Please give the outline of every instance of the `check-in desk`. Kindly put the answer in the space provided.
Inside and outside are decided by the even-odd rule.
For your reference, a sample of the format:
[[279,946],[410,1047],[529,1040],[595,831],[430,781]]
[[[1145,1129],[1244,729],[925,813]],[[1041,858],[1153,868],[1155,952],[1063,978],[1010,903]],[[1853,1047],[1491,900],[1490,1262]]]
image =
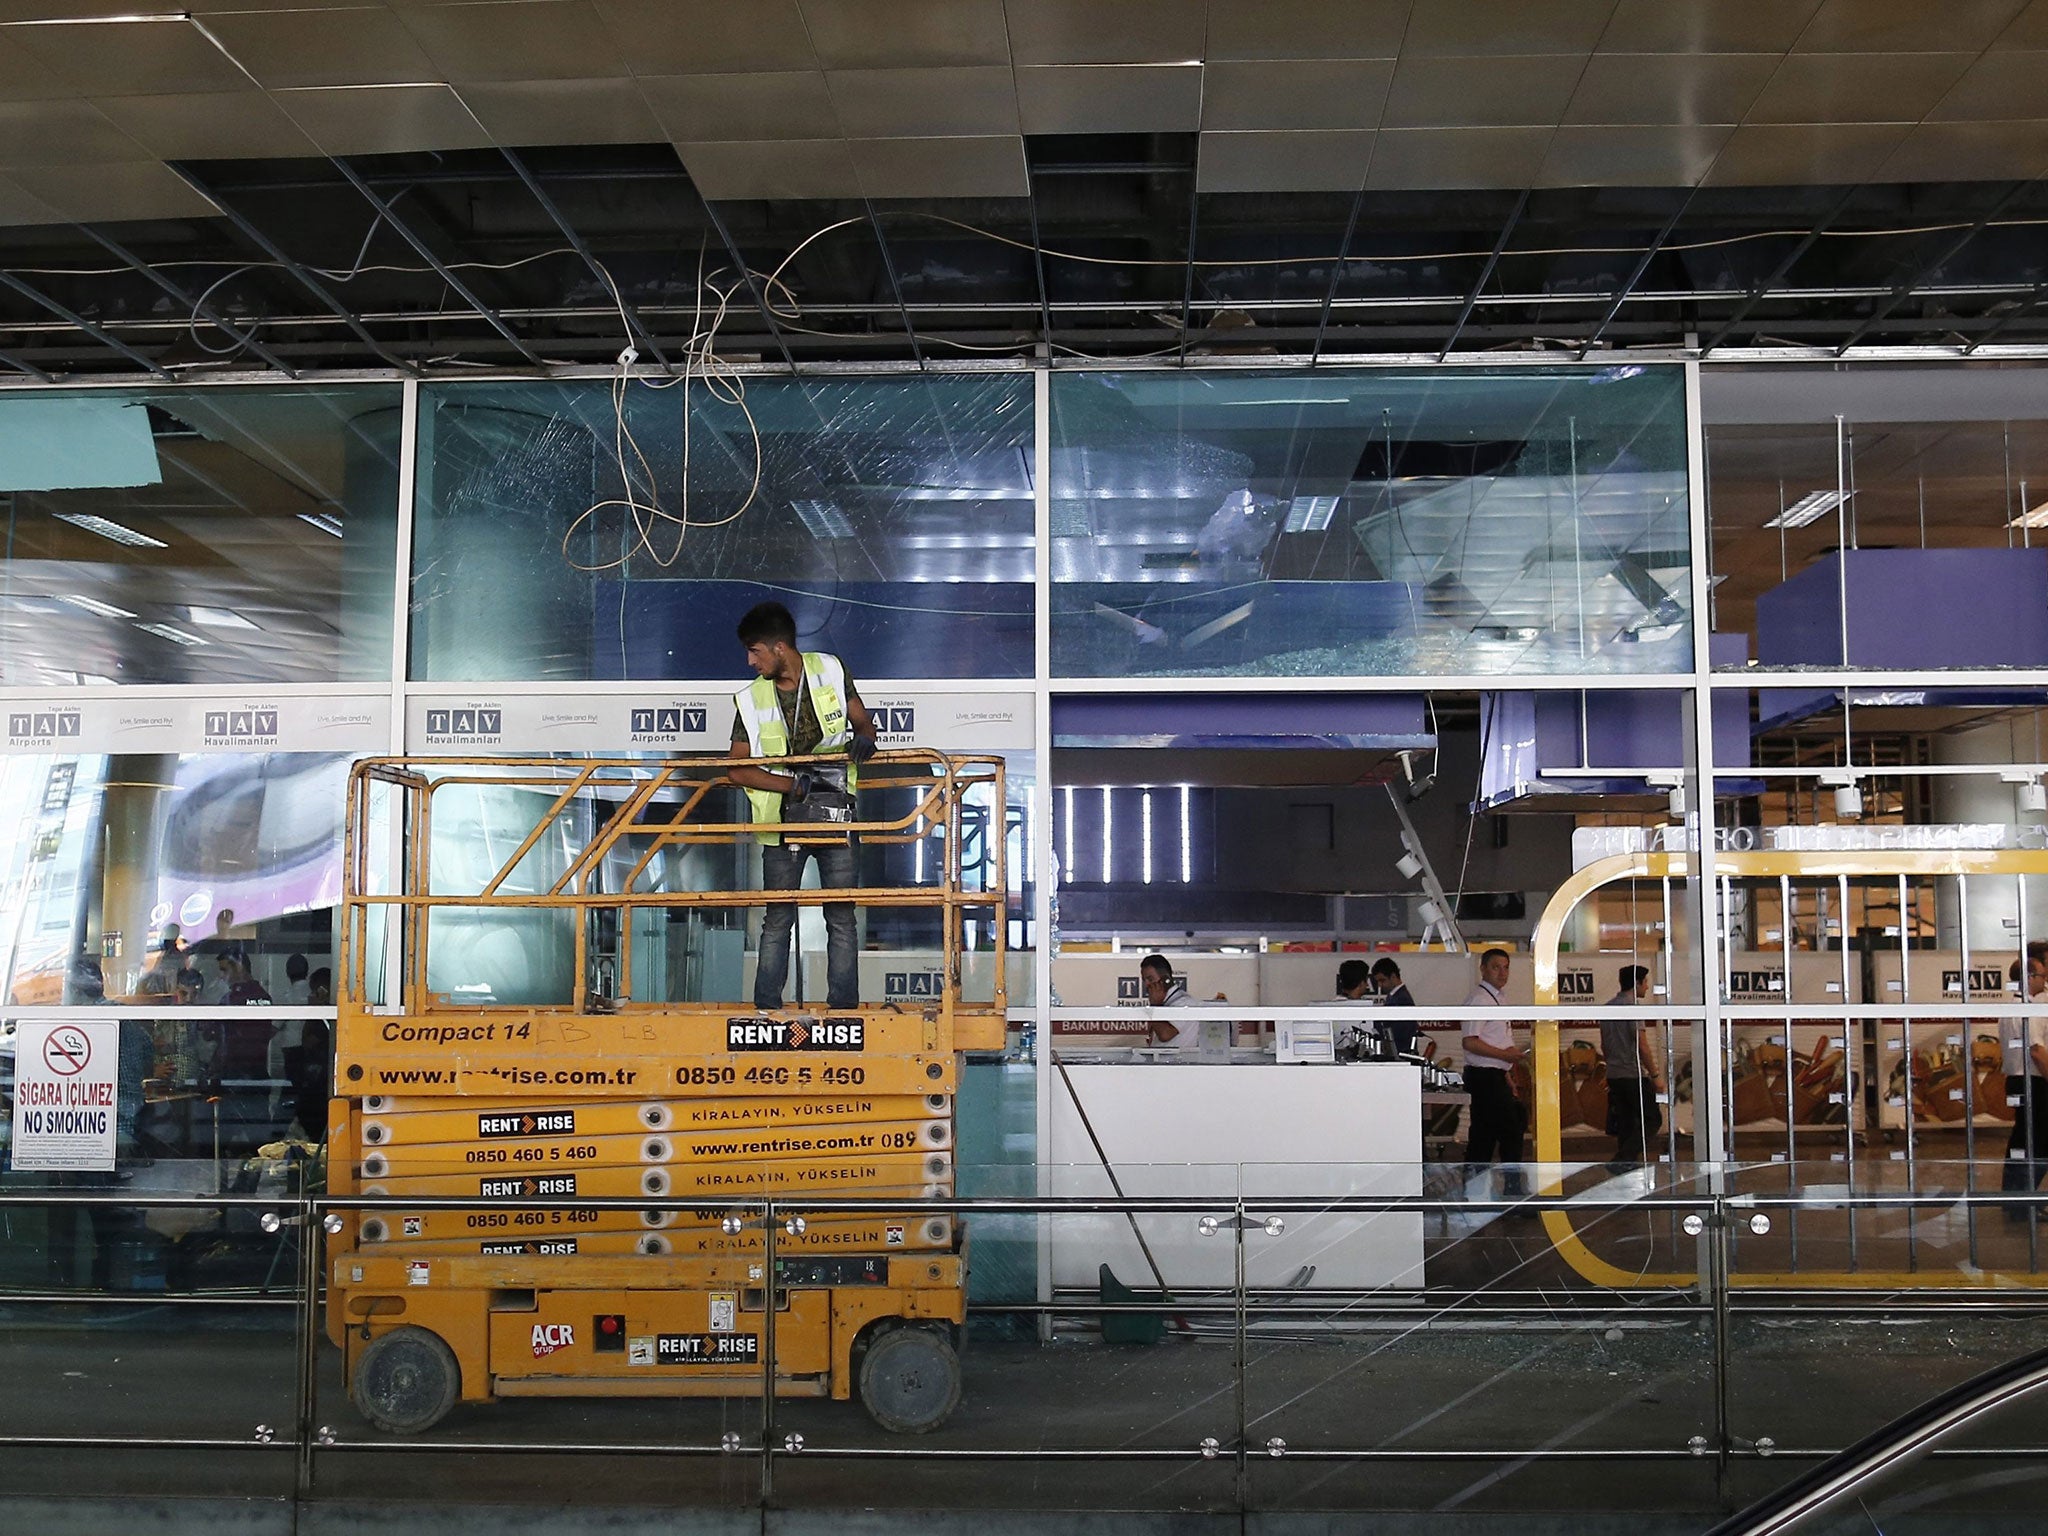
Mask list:
[[[1073,1092],[1053,1074],[1050,1142],[1043,1155],[1048,1195],[1109,1198],[1114,1192],[1102,1159],[1109,1161],[1126,1197],[1201,1197],[1215,1200],[1215,1210],[1141,1214],[1136,1219],[1169,1290],[1231,1288],[1236,1282],[1240,1230],[1229,1221],[1241,1192],[1249,1224],[1241,1229],[1246,1282],[1255,1289],[1300,1285],[1307,1268],[1309,1290],[1420,1286],[1424,1277],[1420,1212],[1262,1211],[1259,1197],[1418,1196],[1422,1191],[1421,1074],[1414,1065],[1391,1062],[1325,1066],[1277,1065],[1256,1051],[1236,1051],[1229,1062],[1195,1060],[1193,1052],[1138,1052],[1065,1067]],[[1055,1288],[1093,1290],[1104,1262],[1126,1284],[1150,1289],[1157,1284],[1126,1218],[1113,1214],[1052,1217],[1046,1226]],[[1102,1149],[1099,1155],[1075,1106],[1077,1095]],[[1204,1213],[1220,1219],[1212,1235],[1200,1229]],[[1280,1218],[1277,1234],[1265,1228],[1268,1214]]]

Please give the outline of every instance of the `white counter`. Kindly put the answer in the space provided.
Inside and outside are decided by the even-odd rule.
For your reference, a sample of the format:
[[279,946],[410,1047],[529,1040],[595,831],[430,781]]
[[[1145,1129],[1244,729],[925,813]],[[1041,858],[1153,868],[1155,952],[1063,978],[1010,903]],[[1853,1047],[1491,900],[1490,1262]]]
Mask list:
[[[1416,1195],[1422,1189],[1420,1073],[1398,1062],[1331,1066],[1205,1064],[1189,1062],[1070,1066],[1067,1073],[1127,1197],[1214,1196],[1218,1218],[1228,1217],[1241,1188],[1256,1222],[1260,1194],[1313,1198],[1349,1195]],[[1422,1225],[1420,1212],[1322,1215],[1288,1211],[1278,1238],[1255,1225],[1243,1233],[1247,1282],[1258,1288],[1286,1285],[1306,1266],[1315,1266],[1310,1289],[1421,1285]],[[1128,1222],[1120,1215],[1054,1216],[1047,1221],[1055,1287],[1094,1289],[1102,1262],[1127,1284],[1148,1290],[1156,1285]],[[1212,1237],[1198,1234],[1199,1212],[1142,1215],[1137,1219],[1169,1288],[1230,1287],[1235,1279],[1235,1244],[1228,1224]],[[1045,1188],[1052,1195],[1108,1197],[1114,1192],[1057,1070],[1048,1084],[1053,1097]]]

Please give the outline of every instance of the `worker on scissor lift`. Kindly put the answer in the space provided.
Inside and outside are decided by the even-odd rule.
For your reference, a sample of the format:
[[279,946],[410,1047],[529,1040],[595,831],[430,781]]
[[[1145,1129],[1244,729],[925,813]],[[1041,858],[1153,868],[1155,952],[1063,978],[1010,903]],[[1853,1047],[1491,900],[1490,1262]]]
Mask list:
[[[795,621],[786,606],[770,600],[753,606],[741,619],[736,631],[757,678],[738,692],[730,755],[735,758],[780,758],[844,753],[846,764],[811,764],[784,773],[750,765],[731,768],[729,778],[746,790],[754,823],[851,821],[858,766],[876,750],[875,727],[841,659],[834,655],[799,651]],[[765,890],[800,889],[806,857],[816,856],[822,887],[839,890],[856,886],[854,843],[849,832],[761,833]],[[793,903],[772,903],[763,915],[754,991],[754,1007],[765,1012],[781,1009],[797,909]],[[859,1006],[856,921],[852,903],[828,903],[822,907],[827,931],[827,1007],[848,1010]]]

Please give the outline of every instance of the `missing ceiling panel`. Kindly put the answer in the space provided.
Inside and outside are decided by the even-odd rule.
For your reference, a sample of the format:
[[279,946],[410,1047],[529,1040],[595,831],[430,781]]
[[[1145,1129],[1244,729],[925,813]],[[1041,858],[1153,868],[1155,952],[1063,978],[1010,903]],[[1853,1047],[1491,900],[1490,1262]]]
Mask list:
[[147,486],[161,483],[162,475],[146,406],[113,399],[53,395],[0,400],[0,491],[42,491]]

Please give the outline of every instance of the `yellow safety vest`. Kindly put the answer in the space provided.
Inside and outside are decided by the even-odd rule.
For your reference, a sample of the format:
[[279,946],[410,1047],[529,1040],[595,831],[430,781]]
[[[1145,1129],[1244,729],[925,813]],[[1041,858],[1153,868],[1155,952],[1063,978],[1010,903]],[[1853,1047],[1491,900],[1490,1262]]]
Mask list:
[[[804,676],[821,732],[818,753],[841,751],[851,743],[852,733],[845,702],[845,668],[837,657],[826,653],[802,653]],[[736,709],[747,731],[750,755],[761,759],[789,755],[788,729],[772,679],[758,676],[751,685],[735,692]],[[776,791],[747,790],[752,820],[757,824],[782,822],[782,795]],[[757,839],[765,846],[777,846],[783,841],[779,833],[757,833]],[[857,786],[857,765],[847,761],[847,788],[850,794]]]

